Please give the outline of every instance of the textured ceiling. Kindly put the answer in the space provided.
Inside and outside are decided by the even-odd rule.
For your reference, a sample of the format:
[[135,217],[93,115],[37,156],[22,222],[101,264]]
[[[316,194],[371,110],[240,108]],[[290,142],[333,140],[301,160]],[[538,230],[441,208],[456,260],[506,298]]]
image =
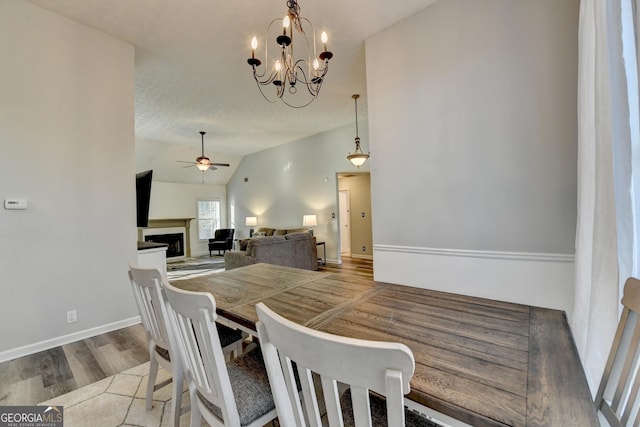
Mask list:
[[154,168],[154,179],[173,182],[200,183],[203,176],[193,168],[184,168],[176,160],[194,160],[200,153],[200,130],[206,131],[205,154],[214,162],[231,163],[232,167],[205,173],[205,183],[227,183],[242,156],[351,123],[354,119],[352,93],[363,95],[358,104],[359,118],[366,118],[367,110],[364,39],[438,0],[299,0],[301,15],[311,20],[317,32],[326,30],[329,35],[328,48],[335,54],[318,100],[305,108],[293,109],[281,103],[271,104],[264,100],[254,82],[246,60],[250,54],[249,41],[254,34],[263,39],[268,23],[286,13],[286,0],[28,0],[32,3],[135,45],[136,78],[135,93],[136,158],[138,170]]

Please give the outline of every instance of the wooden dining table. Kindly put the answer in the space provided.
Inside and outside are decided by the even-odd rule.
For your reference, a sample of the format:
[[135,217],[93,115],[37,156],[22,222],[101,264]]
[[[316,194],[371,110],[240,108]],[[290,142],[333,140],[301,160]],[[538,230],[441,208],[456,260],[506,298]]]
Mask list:
[[363,339],[405,343],[414,353],[416,368],[406,400],[410,408],[427,408],[472,426],[565,426],[595,427],[599,425],[590,393],[565,314],[561,311],[379,282],[355,276],[310,271],[265,264],[255,265],[174,282],[174,286],[185,290],[209,292],[216,299],[218,320],[254,334],[257,320],[255,305],[261,302],[288,319],[314,329],[339,335]]

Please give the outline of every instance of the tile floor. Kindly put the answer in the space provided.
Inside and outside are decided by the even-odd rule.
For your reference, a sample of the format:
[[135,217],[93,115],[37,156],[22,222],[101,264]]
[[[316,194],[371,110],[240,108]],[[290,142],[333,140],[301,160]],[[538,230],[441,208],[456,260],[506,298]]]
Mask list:
[[[64,427],[110,427],[127,426],[162,427],[169,426],[170,416],[171,382],[154,392],[154,404],[151,411],[145,411],[145,394],[149,368],[149,362],[143,364],[42,403],[39,405],[62,405],[64,409]],[[172,375],[160,367],[157,383],[168,380]],[[189,426],[190,416],[188,410],[181,417],[181,426]],[[189,402],[189,395],[186,391],[183,400],[183,405],[188,409]]]

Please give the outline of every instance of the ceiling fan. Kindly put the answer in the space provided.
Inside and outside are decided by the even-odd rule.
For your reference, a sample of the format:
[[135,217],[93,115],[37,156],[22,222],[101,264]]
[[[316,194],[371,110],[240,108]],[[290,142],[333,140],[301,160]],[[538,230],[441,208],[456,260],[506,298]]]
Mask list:
[[219,167],[228,167],[231,165],[227,163],[215,163],[211,162],[209,158],[204,155],[204,136],[207,132],[201,131],[200,132],[202,140],[202,147],[201,156],[196,158],[196,162],[177,161],[183,163],[189,163],[190,165],[184,167],[191,167],[196,166],[200,171],[204,172],[208,170],[215,170]]

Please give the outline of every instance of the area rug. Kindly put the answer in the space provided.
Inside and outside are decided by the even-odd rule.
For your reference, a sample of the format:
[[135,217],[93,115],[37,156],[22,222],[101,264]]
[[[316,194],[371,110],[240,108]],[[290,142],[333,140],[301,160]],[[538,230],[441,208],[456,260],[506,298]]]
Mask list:
[[175,280],[180,280],[214,273],[224,271],[224,258],[220,257],[215,257],[203,256],[199,257],[187,258],[183,260],[167,263],[167,276],[170,281]]

